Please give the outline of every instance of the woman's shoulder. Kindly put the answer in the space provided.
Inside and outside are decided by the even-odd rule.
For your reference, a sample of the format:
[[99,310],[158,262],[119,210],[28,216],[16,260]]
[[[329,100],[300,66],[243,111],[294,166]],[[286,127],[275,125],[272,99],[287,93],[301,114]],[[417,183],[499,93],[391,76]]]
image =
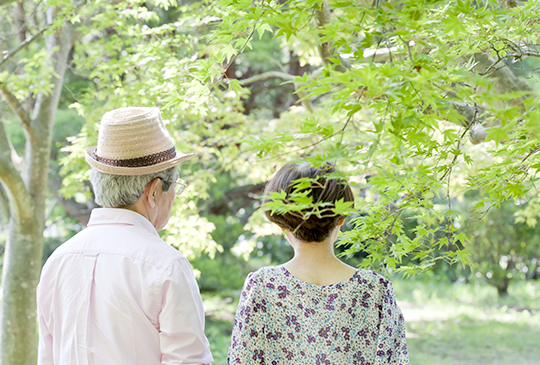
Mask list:
[[[358,269],[354,275],[346,281],[321,288],[325,289],[336,287],[340,289],[348,287],[354,291],[356,290],[365,291],[384,292],[392,288],[392,282],[379,273],[370,270]],[[289,277],[291,274],[281,265],[279,266],[266,266],[248,274],[244,286],[245,289],[250,290],[254,288],[266,288],[275,285],[286,285],[293,282]]]
[[392,284],[390,280],[386,278],[382,275],[374,271],[370,270],[358,269],[357,274],[361,279],[362,282],[367,284],[368,283],[376,284],[379,286],[387,287]]
[[269,282],[273,282],[286,275],[286,273],[281,266],[266,266],[262,267],[256,271],[248,274],[245,285],[253,286],[257,286],[261,284],[264,285]]
[[270,280],[274,281],[275,278],[283,276],[285,274],[282,266],[264,266],[256,271],[249,273],[248,278],[254,280],[261,282],[270,281]]
[[383,296],[388,295],[389,292],[393,292],[393,285],[391,281],[375,271],[359,269],[355,275],[355,278],[353,288],[361,292],[370,292],[378,296]]

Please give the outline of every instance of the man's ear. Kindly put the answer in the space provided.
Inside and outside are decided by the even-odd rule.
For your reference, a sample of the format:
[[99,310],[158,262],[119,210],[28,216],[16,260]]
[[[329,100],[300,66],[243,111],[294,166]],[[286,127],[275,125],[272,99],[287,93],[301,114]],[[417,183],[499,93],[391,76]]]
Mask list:
[[144,193],[146,201],[151,206],[149,207],[154,208],[156,204],[155,205],[155,200],[154,200],[157,188],[157,186],[160,180],[159,178],[156,178],[146,186]]
[[338,222],[338,226],[342,226],[344,223],[346,219],[345,217]]

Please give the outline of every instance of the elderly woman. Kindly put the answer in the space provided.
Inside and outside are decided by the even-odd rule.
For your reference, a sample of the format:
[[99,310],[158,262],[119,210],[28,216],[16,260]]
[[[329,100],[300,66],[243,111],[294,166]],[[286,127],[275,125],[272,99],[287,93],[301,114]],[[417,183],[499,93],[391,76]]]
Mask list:
[[[334,254],[333,245],[345,220],[343,216],[310,216],[305,222],[297,213],[276,214],[266,211],[267,218],[280,227],[294,250],[294,258],[285,264],[274,267],[264,267],[248,276],[244,285],[237,311],[228,356],[228,364],[371,364],[409,364],[405,335],[405,322],[395,299],[391,282],[375,272],[355,269],[339,260]],[[265,191],[266,198],[273,192],[285,192],[289,197],[294,190],[294,182],[299,179],[308,178],[319,183],[313,184],[309,194],[315,202],[334,203],[341,199],[347,202],[354,201],[351,189],[345,182],[335,179],[327,179],[325,175],[334,172],[333,168],[315,168],[307,164],[283,166],[268,184]]]
[[86,160],[92,168],[90,177],[97,203],[103,207],[92,211],[88,227],[57,249],[44,266],[37,294],[39,326],[39,364],[128,364],[132,365],[187,364],[208,364],[213,361],[208,342],[204,334],[204,312],[201,299],[191,266],[184,256],[161,239],[157,233],[168,223],[175,196],[183,191],[185,183],[178,179],[177,165],[194,155],[177,152],[167,132],[157,108],[128,107],[111,111],[103,116],[100,127],[97,146],[86,149]]

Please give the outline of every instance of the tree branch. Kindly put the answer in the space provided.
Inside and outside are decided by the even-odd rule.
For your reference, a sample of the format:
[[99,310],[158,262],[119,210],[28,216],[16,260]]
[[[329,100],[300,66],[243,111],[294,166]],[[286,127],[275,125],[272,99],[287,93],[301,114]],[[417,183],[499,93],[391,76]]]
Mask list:
[[[354,113],[350,114],[345,123],[343,127],[339,130],[335,132],[330,135],[323,138],[317,141],[306,146],[295,149],[275,156],[261,160],[262,161],[270,160],[276,158],[301,151],[309,148],[314,147],[327,140],[341,133],[344,133],[348,125],[351,121],[354,115]],[[340,142],[340,144],[342,143],[343,139],[343,137]],[[362,95],[359,95],[361,96],[357,99],[360,99]]]
[[498,80],[494,85],[501,93],[505,93],[509,91],[521,92],[526,91],[531,92],[532,90],[530,86],[525,82],[521,80],[509,69],[505,67],[495,68],[493,65],[499,62],[495,57],[490,57],[485,54],[475,54],[474,57],[477,64],[475,67],[475,71],[481,75],[490,72],[490,76]]
[[11,109],[17,116],[19,120],[28,132],[32,132],[30,130],[31,125],[31,121],[30,117],[19,101],[16,96],[11,93],[4,85],[5,84],[0,83],[0,91],[6,100]]
[[[371,59],[372,62],[385,62],[390,60],[393,55],[395,57],[409,54],[409,57],[412,59],[410,56],[410,47],[415,46],[417,42],[413,41],[408,42],[404,41],[404,45],[395,46],[391,47],[377,48],[369,48],[364,50],[363,55],[364,59]],[[427,46],[417,53],[423,53],[428,51]]]
[[240,80],[237,81],[239,81],[241,85],[245,85],[253,83],[262,80],[274,77],[279,78],[281,78],[287,80],[294,80],[295,76],[287,73],[286,72],[274,71],[270,71],[264,73],[258,74],[248,78]]
[[235,188],[224,194],[222,198],[210,205],[210,212],[215,215],[222,214],[226,211],[232,209],[229,207],[229,203],[238,199],[241,203],[238,209],[242,208],[246,208],[250,204],[263,192],[266,182],[262,183],[252,185],[248,185]]
[[35,35],[28,39],[12,50],[11,50],[4,56],[0,62],[0,67],[12,57],[20,51],[28,46],[42,35],[45,31],[49,29],[51,25],[48,25],[48,26],[42,29],[37,33]]
[[484,118],[478,118],[485,113],[485,109],[482,108],[477,105],[472,105],[467,103],[453,102],[448,103],[461,115],[465,118],[464,122],[460,124],[464,127],[469,127],[471,122],[477,122]]
[[33,205],[32,200],[24,183],[19,173],[12,162],[11,155],[12,152],[9,146],[10,142],[5,131],[3,123],[0,123],[0,181],[6,190],[6,194],[10,202],[11,212],[16,219],[21,219],[21,213],[26,210],[33,211],[32,207]]
[[11,172],[18,174],[18,173],[13,163],[12,158],[12,151],[10,147],[11,143],[5,131],[4,124],[0,122],[0,179],[2,179],[2,176],[7,175]]
[[24,6],[22,1],[18,1],[17,4],[16,10],[13,17],[17,24],[18,31],[19,33],[19,37],[21,42],[25,42],[26,40],[26,33],[28,29],[26,25],[26,16]]
[[[331,20],[331,13],[327,1],[323,1],[320,8],[315,11],[318,24],[320,28],[324,28],[325,24],[330,24]],[[329,59],[335,54],[335,50],[332,46],[332,42],[328,41],[329,42],[322,42],[318,44],[319,53],[323,61],[327,66],[335,63]],[[350,68],[350,65],[338,55],[337,57],[340,61],[340,63],[336,65],[336,70],[343,72],[348,68]],[[318,35],[322,37],[322,33]]]
[[232,58],[223,70],[220,76],[216,82],[209,87],[211,91],[217,84],[221,82],[226,75],[226,73],[229,68],[235,62],[239,55],[243,52],[245,48],[251,40],[252,39],[255,32],[258,28],[260,26],[259,22],[263,15],[264,15],[266,11],[265,9],[257,20],[257,22],[253,25],[252,29],[245,42],[241,48]]
[[9,201],[4,189],[0,183],[0,217],[3,217],[8,222],[10,218]]
[[[46,62],[48,66],[54,67],[54,73],[51,79],[52,89],[46,94],[39,91],[33,110],[31,125],[32,132],[26,142],[25,159],[25,165],[22,176],[24,177],[27,188],[35,202],[37,212],[43,212],[47,189],[49,169],[53,127],[60,98],[69,52],[72,47],[72,38],[74,26],[67,22],[56,31],[45,36],[45,43],[48,56]],[[46,17],[49,24],[54,22],[56,8],[51,6],[46,11]],[[45,216],[40,213],[38,219],[43,220]],[[41,226],[43,223],[38,221]]]
[[[540,52],[528,48],[526,49],[520,49],[518,53],[510,53],[493,61],[484,72],[479,72],[480,75],[485,75],[491,72],[492,70],[497,71],[507,66],[503,61],[507,59],[521,60],[525,57],[535,57],[540,58]],[[501,66],[496,68],[495,67],[501,63],[503,62]]]
[[12,143],[11,140],[8,140],[10,149],[11,151],[11,156],[12,162],[14,166],[19,172],[22,171],[24,164],[24,160],[23,158],[19,156]]
[[516,7],[517,5],[517,1],[515,0],[502,0],[500,2],[503,7],[512,8]]
[[[323,28],[327,24],[331,23],[331,13],[328,7],[328,1],[322,1],[320,9],[316,9],[316,16],[319,27]],[[331,46],[330,42],[323,42],[318,44],[319,48],[320,55],[323,60],[326,64],[331,64],[329,58],[331,55],[331,51],[330,53]]]
[[483,124],[485,109],[477,105],[473,105],[465,103],[455,102],[450,102],[450,104],[458,113],[464,117],[463,122],[459,124],[469,132],[469,137],[470,141],[474,144],[478,144],[484,142],[488,134],[487,129]]
[[[295,76],[285,72],[275,71],[270,71],[268,72],[262,73],[242,80],[238,80],[242,86],[250,84],[258,81],[263,80],[274,77],[279,78],[286,80],[294,80]],[[313,107],[310,99],[306,97],[306,95],[303,91],[299,91],[299,87],[298,83],[294,83],[295,89],[301,99],[304,106],[309,112],[313,112]]]

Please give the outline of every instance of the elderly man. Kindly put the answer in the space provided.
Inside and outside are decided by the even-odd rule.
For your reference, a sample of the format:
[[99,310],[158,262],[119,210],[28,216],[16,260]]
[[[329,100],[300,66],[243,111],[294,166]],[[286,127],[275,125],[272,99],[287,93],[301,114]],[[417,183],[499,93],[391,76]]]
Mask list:
[[178,178],[177,165],[193,156],[176,151],[163,123],[158,109],[130,107],[114,110],[104,115],[100,127],[97,146],[86,149],[86,159],[92,168],[91,179],[97,202],[102,208],[93,210],[87,227],[56,250],[44,266],[37,292],[39,325],[39,364],[100,364],[107,365],[208,364],[213,361],[208,342],[204,334],[204,313],[200,294],[190,264],[184,256],[161,239],[157,232],[165,226],[170,216],[175,196],[183,191],[185,183]]

